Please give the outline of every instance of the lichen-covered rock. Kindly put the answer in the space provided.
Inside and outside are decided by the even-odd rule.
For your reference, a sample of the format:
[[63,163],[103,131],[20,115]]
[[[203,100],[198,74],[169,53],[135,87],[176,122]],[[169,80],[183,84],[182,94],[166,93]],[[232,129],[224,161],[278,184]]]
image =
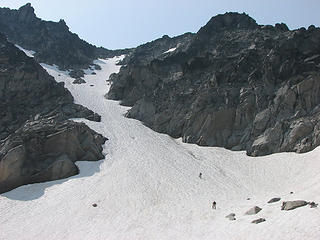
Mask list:
[[84,123],[77,123],[70,121],[57,122],[46,118],[42,118],[34,121],[27,121],[24,126],[20,128],[14,133],[4,140],[0,142],[0,193],[8,191],[16,187],[26,184],[54,180],[76,175],[79,171],[74,162],[79,161],[95,161],[103,159],[102,146],[107,139],[99,134],[90,129]]
[[[121,101],[123,105],[133,106],[126,116],[143,121],[146,125],[159,132],[166,133],[174,137],[182,137],[183,141],[202,145],[223,147],[234,150],[246,150],[248,155],[257,156],[286,151],[304,152],[309,151],[320,145],[320,33],[320,28],[301,29],[290,31],[284,23],[274,26],[260,26],[246,14],[227,13],[213,18],[195,34],[187,34],[173,38],[165,37],[138,47],[125,61],[126,66],[122,67],[119,73],[111,76],[112,85],[107,97]],[[172,47],[174,51],[166,52]]]

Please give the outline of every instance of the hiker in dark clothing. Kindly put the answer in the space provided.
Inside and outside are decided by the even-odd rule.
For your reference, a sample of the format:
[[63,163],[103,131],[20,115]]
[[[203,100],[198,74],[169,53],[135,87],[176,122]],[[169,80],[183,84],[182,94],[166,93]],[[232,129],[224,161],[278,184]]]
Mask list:
[[199,175],[199,178],[202,179],[202,173],[200,171]]
[[216,203],[215,200],[212,204],[212,209],[216,209]]

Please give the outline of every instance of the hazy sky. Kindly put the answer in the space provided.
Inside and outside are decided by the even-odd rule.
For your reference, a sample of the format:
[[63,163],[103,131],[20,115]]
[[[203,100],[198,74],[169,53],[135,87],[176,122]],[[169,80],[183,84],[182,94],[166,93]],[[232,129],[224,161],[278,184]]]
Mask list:
[[77,33],[80,37],[89,42],[98,46],[103,46],[110,49],[133,47],[160,37],[165,34],[172,36],[178,35],[187,32],[197,32],[201,26],[205,25],[212,16],[230,11],[245,12],[255,19],[259,24],[274,24],[278,22],[285,22],[290,29],[298,28],[303,26],[307,27],[312,24],[319,26],[320,0],[209,0],[93,0],[31,0],[27,1],[23,0],[0,0],[0,7],[18,8],[28,2],[32,4],[38,17],[47,20],[57,21],[60,19],[64,19],[72,32]]

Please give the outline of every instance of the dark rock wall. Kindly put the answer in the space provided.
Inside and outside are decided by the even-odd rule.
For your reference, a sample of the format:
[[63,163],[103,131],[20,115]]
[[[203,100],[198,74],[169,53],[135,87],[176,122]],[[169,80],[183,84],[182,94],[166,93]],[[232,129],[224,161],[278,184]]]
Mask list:
[[22,185],[32,183],[48,181],[60,179],[75,175],[79,172],[78,167],[73,163],[76,161],[95,161],[103,159],[102,150],[102,145],[107,139],[90,129],[85,124],[68,121],[57,122],[51,119],[42,118],[37,120],[28,121],[13,134],[10,135],[6,140],[0,141],[0,194]]
[[[176,51],[166,54],[159,54],[159,44],[148,43],[146,52],[136,50],[118,74],[112,76],[113,85],[108,95],[111,99],[121,100],[124,105],[133,106],[127,115],[140,120],[153,129],[177,137],[182,137],[185,142],[196,143],[200,145],[217,146],[235,150],[246,150],[249,155],[256,156],[285,151],[307,152],[320,144],[319,126],[320,108],[320,29],[312,26],[307,30],[303,28],[298,30],[290,31],[285,24],[276,24],[276,26],[260,26],[251,18],[245,14],[227,13],[213,18],[195,35],[189,35],[188,39],[181,42]],[[173,45],[164,44],[168,50]],[[166,42],[160,39],[153,43]],[[144,49],[146,44],[139,48]]]
[[74,99],[63,83],[58,83],[32,58],[26,56],[24,52],[20,50],[7,40],[5,36],[0,33],[0,194],[21,185],[65,178],[77,174],[79,170],[74,162],[79,160],[92,161],[103,159],[102,146],[106,139],[93,131],[83,124],[70,122],[64,120],[74,117],[86,118],[95,121],[100,121],[100,116],[85,107],[73,103]]
[[13,45],[6,40],[5,36],[0,35],[0,140],[6,137],[17,129],[28,119],[32,119],[37,115],[46,115],[53,118],[61,120],[67,119],[71,117],[84,117],[91,120],[100,121],[99,116],[86,108],[73,103],[73,98],[69,91],[65,88],[63,83],[57,83],[39,64],[35,62],[33,58],[28,57]]
[[10,41],[21,46],[26,49],[35,51],[35,57],[38,62],[43,62],[49,64],[56,64],[62,69],[79,69],[88,68],[92,61],[100,57],[110,57],[130,52],[130,49],[122,50],[110,50],[103,48],[98,48],[90,44],[79,38],[77,34],[71,32],[63,19],[58,22],[45,21],[36,17],[33,7],[28,3],[17,10],[13,10],[6,8],[0,8],[0,31],[7,36]]

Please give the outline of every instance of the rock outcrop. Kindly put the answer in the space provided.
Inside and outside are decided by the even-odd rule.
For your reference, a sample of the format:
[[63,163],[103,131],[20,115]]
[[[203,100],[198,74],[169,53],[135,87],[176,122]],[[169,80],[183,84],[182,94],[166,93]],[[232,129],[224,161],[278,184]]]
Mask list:
[[63,83],[58,83],[32,58],[28,57],[20,50],[6,40],[6,37],[0,34],[0,140],[6,138],[9,134],[14,133],[27,119],[32,119],[36,116],[45,116],[53,118],[60,121],[73,117],[82,117],[96,121],[100,121],[100,116],[94,113],[90,110],[82,106],[73,103],[73,98],[69,91],[65,88]]
[[206,146],[217,146],[235,150],[246,150],[248,155],[257,156],[280,152],[294,151],[300,153],[309,151],[320,145],[320,29],[313,26],[290,31],[285,24],[261,26],[245,14],[227,13],[213,18],[195,34],[188,34],[172,39],[165,37],[137,48],[124,62],[127,65],[122,67],[119,73],[111,76],[113,83],[107,98],[121,100],[123,105],[133,106],[126,116],[143,121],[146,125],[159,132],[182,138],[184,142],[195,143]]
[[58,22],[46,21],[42,20],[35,15],[34,10],[30,3],[29,3],[16,10],[12,10],[8,8],[0,8],[0,32],[4,33],[12,43],[17,44],[26,49],[35,51],[35,58],[39,63],[56,64],[62,69],[75,69],[81,72],[80,77],[84,76],[81,70],[89,67],[96,58],[101,57],[112,57],[118,55],[129,53],[132,49],[118,50],[109,50],[101,47],[99,48],[86,42],[70,31],[64,20]]
[[79,170],[74,163],[76,161],[95,161],[105,158],[102,154],[102,145],[107,139],[90,129],[84,123],[77,123],[70,121],[57,122],[54,120],[46,118],[36,120],[28,121],[14,133],[4,140],[0,142],[0,193],[5,192],[17,187],[25,184],[55,180],[72,176],[78,174]]

